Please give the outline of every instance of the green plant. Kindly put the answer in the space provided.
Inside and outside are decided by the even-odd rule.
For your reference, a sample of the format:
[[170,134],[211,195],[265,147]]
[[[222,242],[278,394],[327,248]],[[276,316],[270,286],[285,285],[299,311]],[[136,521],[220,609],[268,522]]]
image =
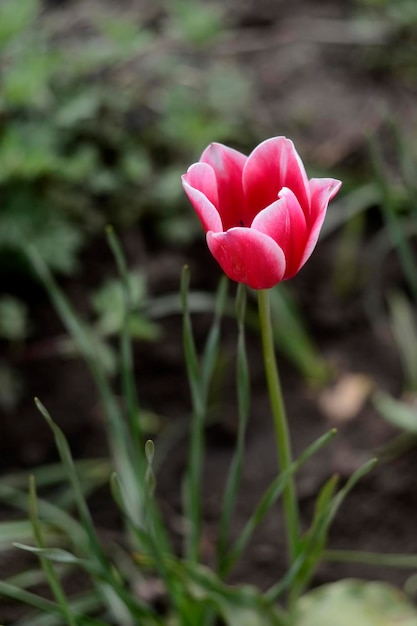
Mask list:
[[[188,268],[183,271],[181,290],[184,350],[193,408],[188,465],[184,486],[185,546],[181,557],[173,548],[159,509],[155,463],[159,445],[145,437],[135,388],[131,347],[131,322],[134,317],[132,285],[119,244],[112,230],[108,230],[108,238],[118,266],[123,287],[123,308],[118,359],[125,399],[123,406],[116,400],[94,338],[78,317],[35,248],[29,246],[27,253],[49,293],[53,303],[90,369],[105,410],[111,461],[92,461],[75,464],[66,438],[40,401],[36,400],[37,407],[52,430],[61,459],[61,465],[36,469],[29,483],[29,499],[24,492],[24,477],[12,474],[0,486],[0,501],[29,513],[30,523],[24,520],[0,526],[0,546],[13,535],[18,548],[38,557],[40,566],[0,582],[0,594],[32,608],[28,616],[19,620],[19,626],[32,624],[109,626],[113,624],[174,625],[214,624],[216,620],[228,626],[249,625],[288,626],[319,622],[325,626],[342,626],[342,621],[335,622],[333,604],[353,603],[358,615],[373,608],[376,620],[384,616],[376,599],[388,591],[376,582],[372,597],[368,597],[368,587],[358,580],[356,596],[340,583],[300,598],[321,558],[375,561],[390,565],[390,559],[384,556],[331,552],[324,551],[329,527],[343,501],[358,480],[374,467],[374,459],[367,462],[338,490],[336,477],[329,478],[319,494],[310,527],[302,535],[288,518],[293,543],[288,572],[264,593],[249,585],[228,586],[224,579],[240,558],[260,523],[281,495],[293,493],[292,481],[296,471],[334,437],[335,431],[331,430],[313,443],[294,461],[282,459],[282,471],[266,489],[241,532],[235,537],[231,534],[231,523],[245,452],[245,433],[249,408],[249,365],[246,353],[244,328],[246,304],[245,287],[239,285],[236,301],[238,332],[236,374],[239,414],[238,442],[226,481],[219,533],[216,568],[212,571],[203,564],[200,552],[202,511],[201,474],[204,457],[204,433],[209,385],[219,357],[222,317],[227,301],[227,284],[222,280],[217,293],[212,326],[200,355],[196,350],[190,308]],[[121,512],[126,534],[123,544],[109,545],[98,536],[87,502],[89,493],[109,478],[113,497]],[[261,292],[259,301],[267,372],[275,359],[268,331],[270,311],[266,292]],[[66,588],[66,575],[82,570],[89,582],[81,592],[69,594]],[[407,615],[411,625],[416,618],[411,605],[393,594],[391,607],[395,615]],[[145,599],[149,585],[157,590],[162,585],[165,601],[163,610]],[[30,588],[39,582],[48,582],[53,600],[41,596]],[[272,369],[268,376],[272,400],[279,391]],[[415,568],[415,557],[401,559],[402,566]]]
[[28,316],[26,307],[17,299],[9,295],[3,295],[0,299],[0,341],[4,343],[6,347],[4,355],[0,360],[0,406],[3,410],[8,411],[16,407],[20,398],[24,386],[21,378],[15,366],[12,364],[14,355],[19,353],[20,348],[27,336],[28,332]]
[[[154,222],[179,219],[179,198],[172,194],[168,182],[179,155],[188,157],[204,136],[228,137],[238,132],[246,116],[245,109],[249,93],[247,83],[234,67],[228,68],[211,64],[201,72],[192,69],[180,52],[172,54],[170,49],[159,48],[160,36],[140,23],[136,26],[126,18],[108,18],[90,15],[94,37],[71,48],[57,32],[53,17],[41,12],[40,0],[3,0],[1,9],[0,60],[2,89],[0,99],[0,187],[3,199],[0,220],[0,255],[20,253],[23,239],[32,240],[52,269],[70,273],[77,267],[78,254],[86,238],[109,219],[118,226],[129,225],[151,207]],[[197,14],[179,2],[173,4],[165,22],[167,34],[173,27],[180,45],[198,48],[201,36],[206,43],[215,36],[221,26],[221,13],[202,8],[198,13],[206,29],[204,36],[186,24]],[[182,218],[183,240],[192,235],[192,227]],[[133,80],[128,65],[137,67]],[[160,232],[170,235],[170,229],[161,226]],[[213,27],[206,30],[212,19]]]
[[381,75],[395,75],[406,84],[415,79],[417,69],[416,60],[417,41],[415,28],[417,21],[417,9],[413,0],[357,0],[356,4],[358,9],[358,26],[362,25],[362,30],[368,33],[373,45],[363,47],[361,55],[361,62],[372,71]]
[[[374,403],[380,415],[402,432],[380,451],[390,456],[400,454],[415,445],[417,429],[417,415],[415,407],[415,397],[417,386],[417,362],[415,350],[417,343],[415,308],[417,301],[417,261],[414,248],[416,232],[417,205],[415,199],[415,173],[417,162],[413,144],[405,137],[394,120],[389,127],[395,156],[395,166],[392,170],[384,158],[381,146],[376,137],[370,142],[370,150],[378,196],[378,202],[384,222],[384,226],[371,243],[368,258],[370,277],[366,300],[370,316],[376,328],[382,324],[389,327],[401,363],[403,376],[403,387],[401,398],[397,399],[388,393],[378,390],[374,397]],[[383,274],[380,267],[386,267],[394,258],[399,266],[400,276],[395,286],[385,284],[378,276]]]

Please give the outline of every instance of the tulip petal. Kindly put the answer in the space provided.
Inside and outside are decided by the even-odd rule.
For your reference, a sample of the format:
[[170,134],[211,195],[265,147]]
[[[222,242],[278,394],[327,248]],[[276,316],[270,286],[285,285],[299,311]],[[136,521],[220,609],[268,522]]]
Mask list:
[[268,235],[274,239],[283,251],[286,259],[286,269],[284,279],[290,278],[297,273],[303,256],[307,238],[307,228],[305,215],[294,193],[289,188],[283,188],[280,193],[280,198],[258,214],[254,219],[252,223],[252,228],[260,231]]
[[342,184],[339,180],[331,178],[313,178],[309,180],[309,184],[311,197],[311,209],[310,214],[313,221],[315,221],[318,216],[322,211],[326,211],[328,203],[338,192]]
[[261,232],[247,228],[237,227],[222,233],[207,232],[207,241],[209,249],[228,277],[235,281],[243,283],[254,289],[264,289],[271,288],[282,280],[285,272],[285,256],[278,244],[269,236]]
[[222,221],[224,230],[244,224],[245,226],[249,225],[244,222],[245,210],[245,199],[242,184],[242,173],[244,165],[247,161],[247,157],[238,151],[218,143],[212,143],[203,153],[200,160],[203,163],[209,164],[213,169],[215,173],[217,183],[218,199],[217,207]]
[[183,187],[187,195],[198,215],[205,231],[222,231],[223,229],[220,217],[216,207],[218,199],[216,177],[212,167],[204,163],[196,163],[189,168],[186,174],[182,175],[182,181]]
[[212,167],[205,163],[198,162],[189,167],[186,174],[182,177],[188,185],[202,192],[210,201],[213,205],[217,207],[218,201],[217,181],[215,173]]
[[245,218],[251,223],[257,213],[274,202],[283,187],[288,187],[293,191],[304,211],[308,214],[310,203],[310,191],[307,176],[302,162],[296,150],[292,141],[284,137],[274,137],[263,142],[256,147],[249,156],[243,171],[243,186],[246,196],[249,215]]
[[310,219],[308,225],[309,232],[307,241],[303,256],[300,265],[301,268],[311,255],[316,245],[326,214],[328,203],[336,194],[342,185],[341,181],[330,178],[314,178],[309,181],[311,197],[311,204]]

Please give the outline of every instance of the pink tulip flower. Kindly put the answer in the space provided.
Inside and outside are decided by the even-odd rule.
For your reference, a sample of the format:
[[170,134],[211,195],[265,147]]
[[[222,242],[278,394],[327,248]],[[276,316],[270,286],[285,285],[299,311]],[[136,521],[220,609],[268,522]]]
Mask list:
[[341,182],[331,178],[316,178],[308,179],[302,162],[291,140],[284,137],[274,137],[263,142],[254,149],[248,157],[233,149],[218,143],[211,144],[204,151],[199,162],[192,165],[182,177],[183,187],[197,213],[206,233],[207,243],[212,254],[228,277],[256,289],[266,289],[294,276],[309,258],[317,242],[329,202],[339,190]]

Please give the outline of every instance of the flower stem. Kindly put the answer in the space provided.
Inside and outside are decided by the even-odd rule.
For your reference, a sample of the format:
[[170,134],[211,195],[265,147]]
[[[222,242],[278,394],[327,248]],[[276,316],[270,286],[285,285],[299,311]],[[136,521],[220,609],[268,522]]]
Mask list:
[[[279,463],[281,472],[288,470],[292,461],[291,445],[287,420],[275,354],[271,320],[269,290],[258,290],[258,304],[264,362],[275,432]],[[299,534],[299,518],[294,479],[290,478],[283,492],[284,514],[285,516],[289,559],[292,564],[297,556]]]

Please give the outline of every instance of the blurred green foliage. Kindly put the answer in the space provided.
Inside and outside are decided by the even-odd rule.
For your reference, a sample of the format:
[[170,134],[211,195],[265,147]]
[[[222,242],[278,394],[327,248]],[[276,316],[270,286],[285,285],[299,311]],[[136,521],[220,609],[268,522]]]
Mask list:
[[396,78],[402,78],[406,83],[415,82],[417,67],[417,3],[413,0],[357,0],[357,4],[361,18],[365,18],[368,23],[368,28],[382,35],[379,45],[374,45],[365,49],[365,53],[362,58],[362,62],[370,69],[385,76],[395,74]]
[[29,327],[27,309],[21,301],[9,295],[0,296],[0,340],[3,354],[0,360],[0,409],[4,411],[8,411],[16,408],[18,402],[24,387],[20,376],[15,367],[11,364],[10,359],[6,361],[6,352],[9,357],[18,350],[18,346],[24,341],[27,335]]
[[[30,270],[24,252],[28,243],[32,244],[52,271],[68,274],[81,269],[80,252],[94,234],[102,231],[109,221],[121,232],[138,222],[160,240],[183,246],[198,230],[197,220],[187,207],[179,181],[185,163],[192,162],[210,140],[237,141],[246,126],[250,87],[235,65],[216,63],[208,53],[208,47],[221,33],[225,26],[221,9],[201,4],[198,11],[183,0],[152,3],[152,18],[133,12],[124,13],[117,7],[87,10],[81,5],[44,3],[40,0],[0,0],[0,268],[5,272]],[[97,345],[111,370],[115,356],[105,339],[120,328],[120,288],[109,282],[94,298]],[[15,343],[28,337],[30,321],[19,301],[6,294],[0,302],[0,341],[15,354]],[[1,362],[0,405],[8,409],[16,405],[22,388],[10,361]],[[156,338],[156,326],[139,313],[133,318],[131,331],[136,338]],[[140,300],[144,292],[137,279],[131,286]],[[73,349],[58,341],[57,352],[72,353]]]
[[410,25],[413,23],[417,24],[417,6],[414,0],[359,0],[359,5],[367,8],[383,10],[385,15],[388,15],[402,23]]
[[4,296],[0,298],[0,338],[10,341],[18,341],[25,338],[27,330],[27,311],[24,305],[17,299],[10,296]]
[[[109,221],[124,228],[147,213],[159,234],[184,241],[193,235],[192,222],[180,217],[183,200],[177,180],[183,165],[196,157],[202,146],[214,138],[226,141],[238,136],[244,125],[250,92],[248,84],[236,68],[210,62],[203,51],[222,29],[222,13],[217,9],[200,5],[198,12],[181,0],[157,7],[163,17],[157,25],[142,24],[139,14],[120,17],[101,11],[89,17],[89,33],[77,32],[77,23],[62,25],[62,8],[45,9],[39,0],[2,0],[0,7],[0,190],[2,198],[0,217],[0,257],[18,253],[28,240],[34,243],[51,269],[69,273],[76,269],[80,249],[87,238]],[[174,229],[166,225],[173,220]]]

